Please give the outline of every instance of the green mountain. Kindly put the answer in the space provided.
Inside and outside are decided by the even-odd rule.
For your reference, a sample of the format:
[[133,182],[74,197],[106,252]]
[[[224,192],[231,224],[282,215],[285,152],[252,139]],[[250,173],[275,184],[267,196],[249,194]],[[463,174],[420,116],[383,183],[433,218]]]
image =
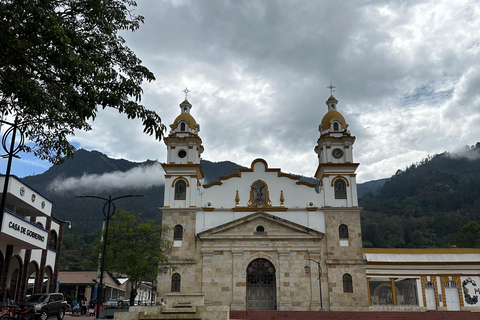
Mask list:
[[[81,149],[75,153],[74,159],[67,159],[61,165],[53,166],[42,174],[26,177],[21,180],[40,192],[54,203],[52,215],[60,219],[72,221],[72,228],[65,233],[83,234],[101,230],[104,217],[103,212],[103,206],[105,202],[99,199],[83,198],[76,198],[80,196],[96,196],[106,198],[110,196],[113,198],[126,195],[144,195],[140,198],[125,198],[114,201],[115,207],[142,213],[144,219],[152,219],[161,222],[161,213],[159,208],[163,206],[163,193],[164,189],[163,172],[158,162],[149,160],[141,163],[137,163],[121,159],[112,159],[97,151],[88,151]],[[201,163],[206,179],[211,182],[218,181],[220,176],[236,173],[241,166],[229,161],[214,163],[202,159]]]
[[[479,238],[480,224],[480,143],[459,153],[448,153],[432,156],[397,173],[390,178],[358,184],[359,203],[363,208],[361,214],[364,245],[370,247],[474,247]],[[59,219],[71,221],[73,228],[65,230],[61,269],[95,268],[96,259],[93,255],[92,246],[98,243],[102,226],[104,200],[76,197],[86,195],[98,196],[103,198],[142,194],[142,198],[126,198],[115,201],[116,208],[140,212],[145,219],[162,220],[159,208],[163,206],[163,172],[158,162],[149,160],[141,163],[132,162],[122,159],[112,159],[97,151],[87,151],[82,149],[77,151],[73,159],[68,159],[61,165],[52,167],[42,174],[23,178],[25,182],[54,202],[53,215]],[[219,181],[219,177],[237,173],[240,166],[232,162],[213,162],[202,160],[201,164],[207,182]],[[301,180],[316,183],[314,178],[302,176]]]
[[471,230],[462,229],[470,220],[480,224],[480,142],[476,146],[468,147],[464,151],[456,153],[445,153],[429,157],[419,163],[413,164],[404,170],[399,170],[394,176],[387,180],[377,193],[368,193],[360,198],[360,205],[364,208],[361,214],[364,245],[375,247],[474,247],[476,239],[480,239],[479,228]]

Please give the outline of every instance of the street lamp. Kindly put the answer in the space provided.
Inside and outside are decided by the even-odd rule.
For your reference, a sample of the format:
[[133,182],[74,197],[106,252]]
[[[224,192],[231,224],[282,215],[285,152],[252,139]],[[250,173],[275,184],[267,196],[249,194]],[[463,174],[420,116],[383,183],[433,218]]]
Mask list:
[[[3,218],[5,207],[11,168],[13,156],[19,158],[17,154],[21,149],[24,144],[24,134],[20,127],[17,116],[13,124],[0,118],[0,129],[3,123],[10,126],[10,128],[6,130],[2,138],[2,146],[6,153],[1,155],[2,158],[8,158],[7,166],[6,171],[3,192],[0,205],[0,230],[1,232]],[[15,144],[17,129],[20,134],[20,140],[16,148]],[[9,147],[8,144],[8,137],[10,134],[12,135]]]
[[143,195],[126,195],[118,197],[112,199],[111,194],[108,199],[103,197],[95,196],[86,196],[78,196],[75,198],[94,198],[106,201],[103,207],[103,214],[105,218],[106,222],[105,227],[105,232],[103,240],[104,242],[102,257],[101,268],[100,280],[99,285],[98,296],[96,308],[97,308],[96,313],[96,318],[99,319],[100,309],[100,305],[102,304],[103,288],[104,267],[107,238],[108,231],[109,221],[115,212],[115,205],[113,201],[123,198],[132,197],[143,197]]
[[[312,261],[316,263],[318,267],[319,274],[318,278],[319,282],[319,286],[320,302],[320,310],[318,311],[324,311],[323,306],[322,298],[321,279],[322,271],[321,267],[320,262],[312,259],[307,259],[308,261]],[[305,274],[308,275],[310,274],[310,268],[309,266],[305,266],[304,268],[305,270]]]

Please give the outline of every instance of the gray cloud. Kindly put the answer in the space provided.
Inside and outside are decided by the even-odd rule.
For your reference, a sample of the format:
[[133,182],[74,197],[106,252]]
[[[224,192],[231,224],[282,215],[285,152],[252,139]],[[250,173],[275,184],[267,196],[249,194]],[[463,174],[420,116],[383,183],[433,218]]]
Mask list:
[[159,162],[154,164],[137,167],[125,172],[118,171],[101,175],[91,174],[86,176],[86,174],[79,178],[56,179],[50,184],[49,189],[55,190],[57,192],[63,192],[71,190],[80,190],[84,189],[93,192],[120,188],[139,189],[146,189],[155,186],[164,185],[164,178],[163,180],[164,172]]
[[[145,23],[137,32],[124,34],[127,43],[156,75],[157,80],[144,86],[143,104],[157,111],[168,126],[180,112],[178,105],[184,98],[182,91],[186,86],[190,89],[189,100],[193,105],[192,114],[200,125],[200,133],[205,149],[203,158],[213,161],[230,160],[248,167],[254,158],[263,157],[270,165],[288,172],[312,176],[318,164],[313,149],[319,136],[318,125],[327,110],[325,103],[330,94],[327,88],[331,80],[336,87],[335,97],[339,100],[338,109],[345,116],[352,134],[358,137],[354,149],[355,161],[360,162],[358,177],[359,182],[387,177],[429,155],[453,150],[459,146],[475,144],[479,139],[480,101],[478,91],[480,84],[480,3],[473,1],[360,1],[350,2],[326,1],[176,1],[140,0],[136,12],[145,16]],[[112,157],[140,161],[147,159],[166,160],[166,146],[143,134],[141,123],[110,111],[100,111],[90,133],[79,133],[71,139],[80,147],[99,150]]]

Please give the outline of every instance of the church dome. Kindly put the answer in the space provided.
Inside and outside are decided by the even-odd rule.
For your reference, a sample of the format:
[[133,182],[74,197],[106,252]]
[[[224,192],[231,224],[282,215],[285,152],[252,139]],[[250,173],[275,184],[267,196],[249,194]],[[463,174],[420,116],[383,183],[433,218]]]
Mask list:
[[334,119],[338,119],[340,122],[342,128],[346,130],[347,128],[347,124],[342,114],[336,110],[331,110],[326,113],[321,122],[322,128],[326,129],[331,127],[331,121]]
[[173,126],[172,124],[172,129],[176,129],[181,121],[181,120],[185,120],[188,124],[188,127],[193,130],[195,130],[196,126],[196,121],[190,113],[184,112],[185,113],[181,113],[175,120]]

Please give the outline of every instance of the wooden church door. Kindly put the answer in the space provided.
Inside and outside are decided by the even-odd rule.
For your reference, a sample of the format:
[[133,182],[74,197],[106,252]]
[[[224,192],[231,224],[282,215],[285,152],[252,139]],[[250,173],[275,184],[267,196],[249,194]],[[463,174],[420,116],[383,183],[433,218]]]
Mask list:
[[247,268],[247,310],[276,310],[276,294],[275,273],[275,269],[272,263],[265,259],[260,258],[252,261]]

